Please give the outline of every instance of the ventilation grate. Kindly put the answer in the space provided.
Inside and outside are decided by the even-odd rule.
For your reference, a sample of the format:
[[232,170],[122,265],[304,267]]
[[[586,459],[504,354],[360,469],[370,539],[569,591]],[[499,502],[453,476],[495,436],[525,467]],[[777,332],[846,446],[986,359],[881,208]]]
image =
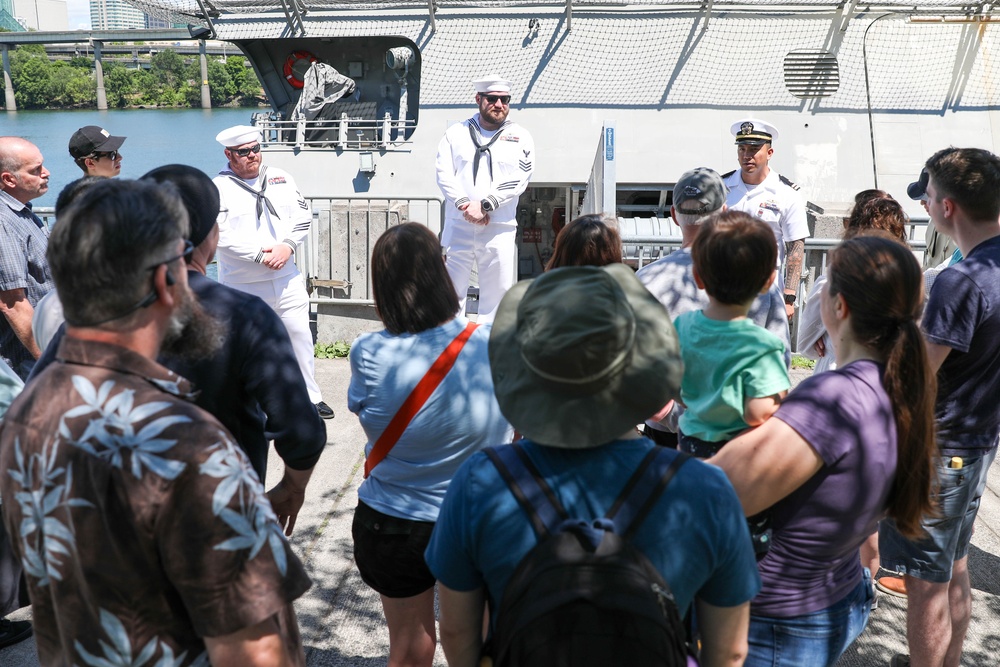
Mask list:
[[786,87],[793,96],[804,99],[828,97],[836,93],[840,86],[839,64],[834,54],[821,50],[796,50],[788,53],[784,60],[784,79]]

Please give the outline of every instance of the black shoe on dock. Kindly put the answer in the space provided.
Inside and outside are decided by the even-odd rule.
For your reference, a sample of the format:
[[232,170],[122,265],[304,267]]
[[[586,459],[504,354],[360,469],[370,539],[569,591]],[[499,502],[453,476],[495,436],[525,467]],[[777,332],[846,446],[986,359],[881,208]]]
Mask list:
[[316,402],[315,406],[320,417],[324,419],[333,419],[335,416],[334,410],[323,401],[321,401],[317,403]]

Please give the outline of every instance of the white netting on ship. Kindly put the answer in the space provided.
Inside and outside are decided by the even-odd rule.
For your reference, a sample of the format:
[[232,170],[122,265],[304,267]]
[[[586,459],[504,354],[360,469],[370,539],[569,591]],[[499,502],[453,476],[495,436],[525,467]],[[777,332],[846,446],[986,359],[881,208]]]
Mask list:
[[[304,22],[309,37],[345,38],[392,36],[410,39],[420,51],[419,97],[421,105],[467,107],[470,102],[467,82],[487,72],[499,71],[516,84],[513,104],[551,107],[660,109],[681,108],[813,110],[817,112],[865,111],[869,102],[873,111],[950,113],[962,109],[1000,108],[1000,25],[988,23],[910,22],[907,11],[857,13],[847,24],[839,11],[792,12],[773,7],[756,12],[718,9],[724,3],[716,2],[712,13],[665,7],[628,12],[591,10],[574,12],[570,32],[563,11],[553,6],[548,12],[438,11],[435,30],[431,32],[425,12],[309,13]],[[786,54],[793,49],[828,51],[836,56],[841,82],[835,94],[819,99],[798,99],[788,91],[783,64]],[[279,39],[289,35],[283,11],[267,16],[221,18],[215,22],[222,40]],[[528,17],[538,19],[537,34],[528,33]],[[868,86],[865,82],[865,51],[867,55]],[[925,9],[929,0],[918,0]]]
[[[205,9],[213,19],[229,14],[248,15],[293,12],[293,7],[303,13],[345,10],[370,11],[400,9],[429,9],[429,0],[203,0]],[[175,21],[204,22],[202,6],[195,0],[127,0],[130,4],[151,15]],[[955,0],[880,0],[862,5],[870,10],[885,8],[927,10],[939,9],[960,13],[984,11],[999,3],[964,4]],[[549,0],[432,0],[438,12],[471,8],[487,8],[512,10],[519,8],[565,7],[565,3]],[[805,7],[832,10],[843,4],[824,0],[712,0],[713,11],[724,11],[731,8],[745,8]],[[573,8],[617,10],[626,7],[707,7],[709,3],[686,0],[630,0],[626,1],[602,0],[572,0]]]
[[[713,17],[705,31],[703,17],[638,17],[614,16],[574,17],[572,32],[566,33],[557,19],[541,22],[540,34],[529,48],[522,47],[523,19],[493,20],[485,30],[472,19],[457,20],[421,45],[424,62],[434,64],[421,70],[421,104],[468,105],[468,87],[456,84],[501,67],[505,77],[519,84],[513,99],[521,104],[603,108],[702,108],[735,109],[757,107],[792,110],[853,111],[867,109],[862,42],[872,17],[852,21],[843,33],[832,16],[805,21],[800,17],[766,17],[725,14]],[[892,16],[874,22],[866,38],[872,110],[927,111],[999,106],[1000,87],[991,84],[1000,78],[1000,25],[913,24]],[[838,55],[841,85],[835,94],[815,101],[794,98],[786,87],[782,62],[791,48],[831,50]],[[490,34],[488,50],[481,47]]]

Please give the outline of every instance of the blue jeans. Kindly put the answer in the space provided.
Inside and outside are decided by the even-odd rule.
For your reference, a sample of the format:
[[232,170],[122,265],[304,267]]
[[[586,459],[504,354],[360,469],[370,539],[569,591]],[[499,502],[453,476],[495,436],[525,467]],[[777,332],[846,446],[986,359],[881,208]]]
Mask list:
[[862,580],[845,598],[823,610],[792,618],[774,618],[751,615],[749,634],[749,654],[744,667],[832,667],[850,645],[866,627],[870,613],[873,594],[870,572],[865,568]]

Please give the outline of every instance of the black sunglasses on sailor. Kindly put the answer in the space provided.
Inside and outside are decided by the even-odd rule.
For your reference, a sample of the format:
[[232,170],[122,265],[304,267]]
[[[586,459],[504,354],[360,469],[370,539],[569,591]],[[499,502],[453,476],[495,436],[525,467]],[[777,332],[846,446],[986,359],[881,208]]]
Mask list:
[[259,153],[261,149],[261,145],[258,143],[250,147],[241,148],[237,149],[229,149],[234,153],[241,157],[247,157],[251,153],[255,154]]
[[482,96],[490,105],[494,105],[498,100],[505,106],[509,105],[511,99],[511,95],[500,95],[484,94],[480,96]]
[[95,160],[98,160],[104,158],[108,158],[113,161],[117,159],[119,155],[119,151],[116,150],[108,152],[96,152],[92,153],[89,157]]

